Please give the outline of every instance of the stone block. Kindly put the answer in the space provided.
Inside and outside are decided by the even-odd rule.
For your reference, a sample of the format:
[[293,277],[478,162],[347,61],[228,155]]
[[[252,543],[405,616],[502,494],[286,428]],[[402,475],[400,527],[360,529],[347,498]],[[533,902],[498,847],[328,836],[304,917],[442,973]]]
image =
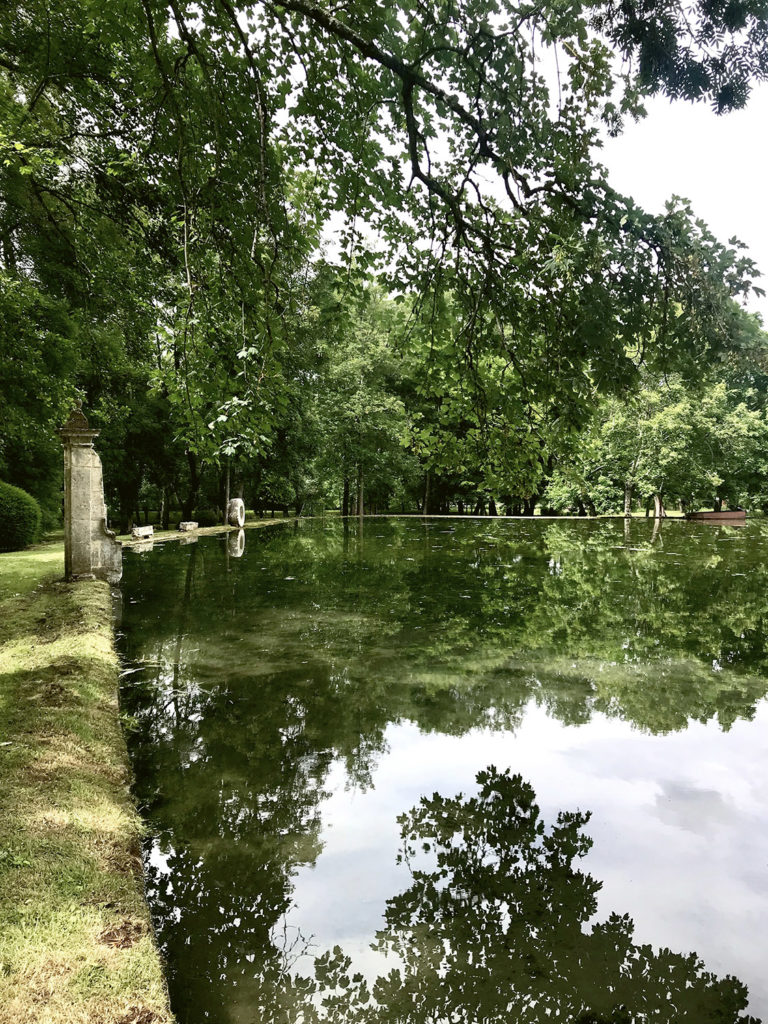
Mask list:
[[227,520],[230,526],[243,527],[245,522],[245,508],[243,500],[239,498],[234,498],[229,500],[227,511]]
[[153,525],[148,525],[142,526],[136,525],[133,526],[131,535],[133,539],[145,539],[153,537],[154,529]]

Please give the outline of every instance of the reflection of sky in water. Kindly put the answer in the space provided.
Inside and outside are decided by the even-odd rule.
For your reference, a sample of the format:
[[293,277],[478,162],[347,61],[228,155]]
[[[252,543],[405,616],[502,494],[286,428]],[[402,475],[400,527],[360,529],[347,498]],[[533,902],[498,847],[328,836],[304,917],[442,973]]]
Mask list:
[[367,948],[381,922],[385,901],[408,884],[408,871],[395,863],[399,842],[396,816],[436,790],[445,795],[474,792],[476,771],[489,763],[520,774],[534,786],[544,819],[553,822],[559,810],[591,809],[593,815],[585,831],[595,840],[584,865],[603,884],[597,918],[604,919],[612,910],[633,916],[636,940],[682,952],[696,951],[713,973],[738,975],[750,988],[750,1012],[768,1018],[768,978],[765,974],[766,945],[762,938],[768,913],[768,702],[762,702],[753,723],[737,722],[727,734],[715,724],[692,724],[685,732],[658,737],[642,734],[625,723],[595,715],[588,725],[564,727],[531,704],[516,735],[474,731],[462,737],[420,733],[413,724],[390,725],[386,735],[389,750],[378,763],[372,791],[349,791],[343,766],[335,765],[327,784],[333,796],[323,805],[323,851],[314,868],[301,868],[295,880],[295,905],[286,922],[313,939],[315,953],[338,943],[355,958],[355,966],[380,971],[383,960]]

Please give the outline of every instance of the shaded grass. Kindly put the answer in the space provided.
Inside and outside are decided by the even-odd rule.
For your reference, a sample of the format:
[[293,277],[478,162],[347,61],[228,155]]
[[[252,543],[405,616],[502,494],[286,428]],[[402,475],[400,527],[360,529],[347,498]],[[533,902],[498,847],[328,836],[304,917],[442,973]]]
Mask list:
[[45,576],[57,575],[62,576],[64,572],[64,544],[49,544],[36,545],[24,551],[0,554],[0,602],[12,597],[26,595],[37,586]]
[[63,546],[51,545],[0,557],[0,1024],[160,1024],[171,1020],[164,981],[144,899],[140,856],[141,822],[130,798],[127,756],[117,706],[118,662],[112,645],[111,598],[107,584],[91,581],[66,584],[59,579],[63,566]]

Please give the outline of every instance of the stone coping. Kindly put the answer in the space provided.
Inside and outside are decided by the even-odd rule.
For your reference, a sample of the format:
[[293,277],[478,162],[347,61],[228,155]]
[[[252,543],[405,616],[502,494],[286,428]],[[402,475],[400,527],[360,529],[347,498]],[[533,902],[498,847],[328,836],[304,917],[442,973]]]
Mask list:
[[[155,532],[152,537],[132,538],[130,534],[126,535],[118,535],[118,539],[124,548],[129,548],[150,543],[157,544],[169,541],[184,540],[188,541],[197,537],[219,535],[233,532],[237,532],[241,529],[257,529],[286,523],[299,521],[294,517],[281,518],[247,521],[243,527],[237,527],[221,524],[209,527],[202,527],[189,531],[167,531]],[[308,519],[314,517],[300,517]]]

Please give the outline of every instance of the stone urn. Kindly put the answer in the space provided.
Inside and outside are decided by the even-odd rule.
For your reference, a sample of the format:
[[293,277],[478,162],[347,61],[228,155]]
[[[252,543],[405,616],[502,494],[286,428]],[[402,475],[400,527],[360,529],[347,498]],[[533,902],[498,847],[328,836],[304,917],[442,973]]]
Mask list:
[[243,528],[245,521],[245,508],[243,500],[239,498],[234,498],[229,500],[227,511],[227,520],[230,526]]

